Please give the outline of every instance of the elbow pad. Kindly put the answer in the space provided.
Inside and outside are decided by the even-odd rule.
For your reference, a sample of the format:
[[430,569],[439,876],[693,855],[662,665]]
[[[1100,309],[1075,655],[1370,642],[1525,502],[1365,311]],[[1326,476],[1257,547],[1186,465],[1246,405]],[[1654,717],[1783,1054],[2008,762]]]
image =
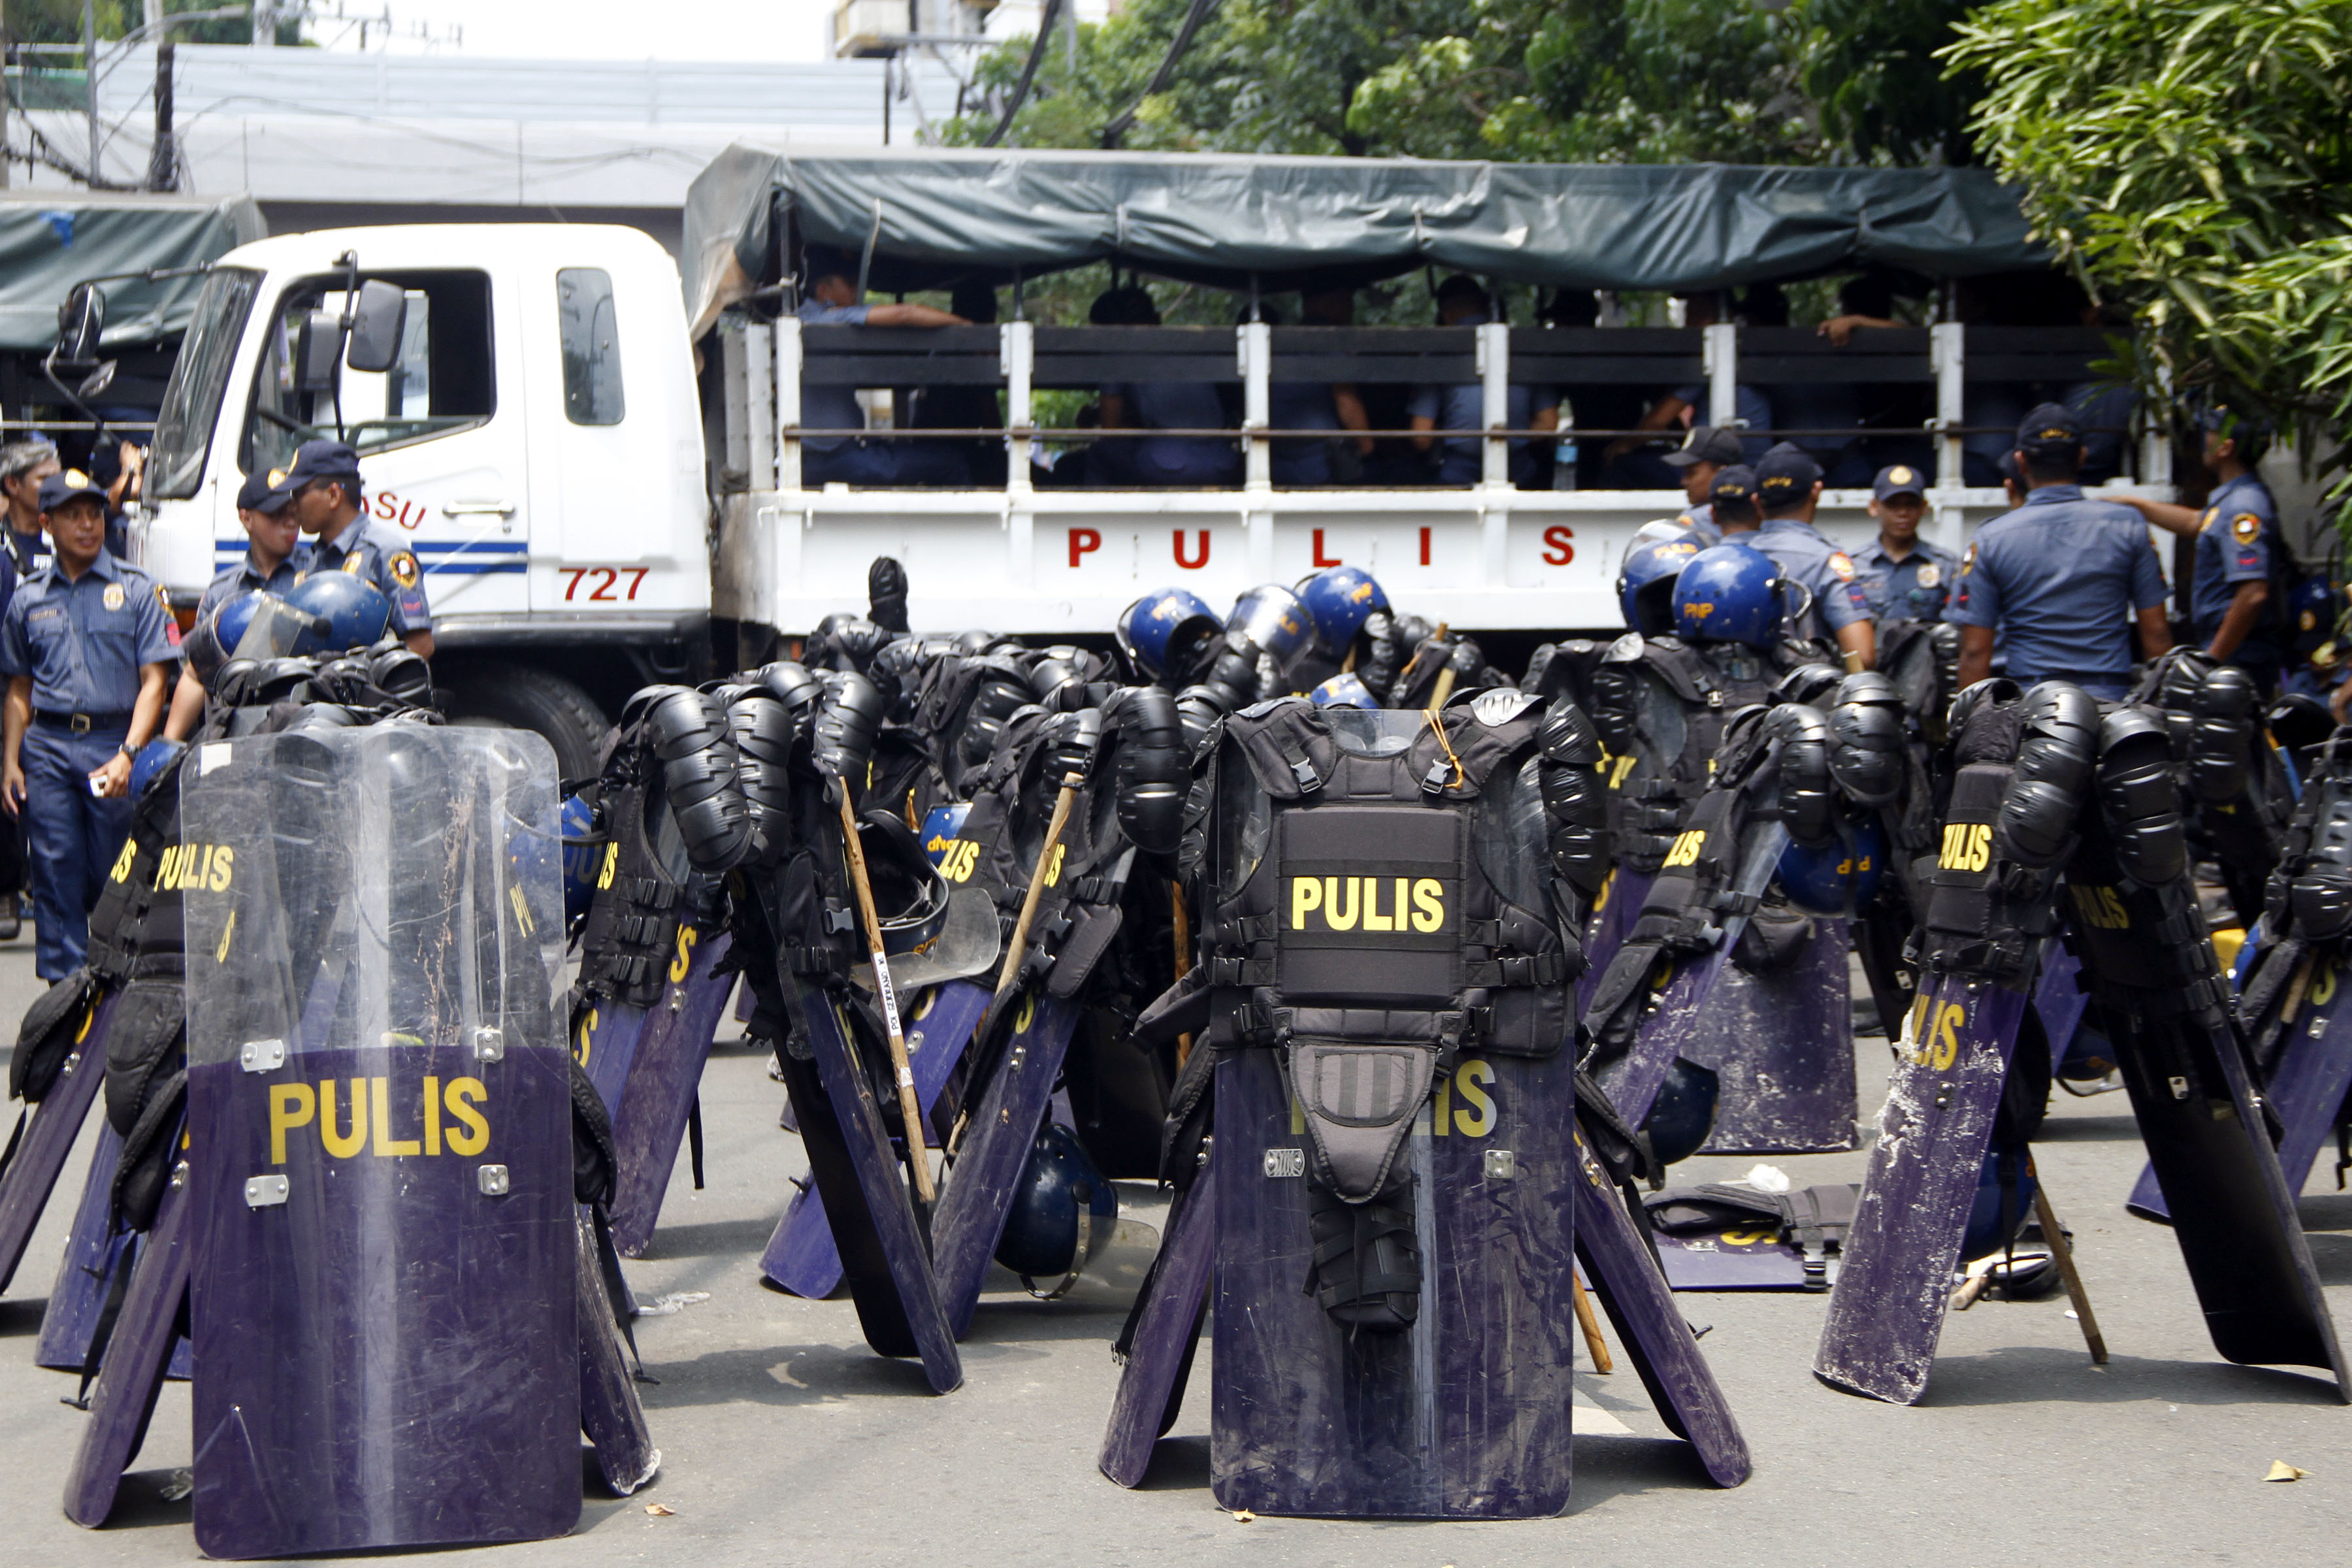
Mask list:
[[1091,776],[1099,750],[1102,731],[1102,714],[1098,709],[1089,708],[1054,716],[1040,731],[1045,746],[1044,784],[1055,790],[1075,775],[1081,787]]
[[820,772],[859,787],[864,784],[883,715],[882,697],[871,681],[855,672],[828,672],[823,679],[826,695],[817,707],[812,729],[814,761]]
[[1189,755],[1197,755],[1201,748],[1232,708],[1222,690],[1207,685],[1195,685],[1180,691],[1175,698],[1175,706]]
[[646,721],[662,768],[664,790],[691,864],[697,870],[716,875],[740,864],[750,848],[750,819],[739,780],[739,758],[729,734],[727,706],[718,696],[674,687],[653,701]]
[[902,564],[892,556],[877,556],[869,565],[867,582],[870,618],[876,625],[891,633],[904,634],[908,631],[907,603],[909,588],[908,579]]
[[1772,689],[1775,702],[1794,703],[1821,708],[1827,707],[1845,678],[1844,670],[1822,662],[1810,661],[1793,668],[1777,682]]
[[2069,850],[2100,743],[2096,703],[2077,687],[2046,682],[2026,694],[2016,709],[2021,728],[2013,779],[1996,820],[1996,835],[2003,856],[2040,870],[2053,865]]
[[2169,746],[2161,722],[2146,709],[2126,707],[2109,713],[2100,726],[2096,782],[2100,805],[2120,869],[2143,886],[2158,886],[2186,875],[2189,867],[2178,788],[2169,765]]
[[2249,787],[2248,752],[2257,707],[2255,688],[2246,671],[2224,665],[2210,670],[2199,687],[2193,709],[2194,719],[2188,744],[2189,780],[2192,795],[2202,805],[2225,805],[2244,798]]
[[1901,697],[1891,679],[1873,670],[1847,676],[1837,684],[1829,720],[1832,745],[1830,764],[1832,777],[1847,795],[1864,804],[1876,805],[1893,803],[1901,792],[1905,775],[1906,734]]
[[772,865],[786,848],[789,836],[789,763],[796,731],[792,712],[761,687],[740,689],[727,710],[729,733],[737,752],[737,780],[746,808],[749,838],[745,862],[760,866]]
[[1780,703],[1771,709],[1764,723],[1767,735],[1780,742],[1778,812],[1794,841],[1810,847],[1821,847],[1835,837],[1834,803],[1832,789],[1829,724],[1817,710],[1799,703]]
[[969,702],[958,743],[959,755],[967,767],[976,767],[987,762],[1012,715],[1031,700],[1030,687],[1012,661],[993,657],[982,660],[986,668]]
[[1360,635],[1364,638],[1368,651],[1356,671],[1378,700],[1385,700],[1403,659],[1406,644],[1402,641],[1397,617],[1388,610],[1376,610],[1368,615]]
[[1176,850],[1182,836],[1185,801],[1190,783],[1190,754],[1173,696],[1159,687],[1129,689],[1124,694],[1118,716],[1120,741],[1117,771],[1117,808],[1120,826],[1129,840],[1148,852],[1165,854]]

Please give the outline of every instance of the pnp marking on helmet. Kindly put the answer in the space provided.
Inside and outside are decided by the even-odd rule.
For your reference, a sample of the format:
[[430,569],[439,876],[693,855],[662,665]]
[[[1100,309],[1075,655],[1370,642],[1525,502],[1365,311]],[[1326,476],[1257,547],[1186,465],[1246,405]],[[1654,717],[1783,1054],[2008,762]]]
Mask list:
[[[1444,884],[1433,877],[1293,876],[1290,879],[1290,929],[1296,931],[1433,933],[1442,931],[1447,919]],[[1389,900],[1387,913],[1380,909],[1383,894]]]
[[462,1156],[478,1155],[488,1148],[491,1128],[478,1106],[488,1100],[488,1089],[479,1079],[460,1076],[445,1083],[436,1076],[425,1076],[417,1091],[416,1137],[394,1138],[390,1080],[384,1077],[349,1079],[348,1118],[340,1108],[336,1079],[268,1086],[268,1123],[272,1164],[284,1165],[289,1160],[288,1133],[315,1126],[325,1155],[336,1159],[414,1155],[438,1156],[446,1152]]

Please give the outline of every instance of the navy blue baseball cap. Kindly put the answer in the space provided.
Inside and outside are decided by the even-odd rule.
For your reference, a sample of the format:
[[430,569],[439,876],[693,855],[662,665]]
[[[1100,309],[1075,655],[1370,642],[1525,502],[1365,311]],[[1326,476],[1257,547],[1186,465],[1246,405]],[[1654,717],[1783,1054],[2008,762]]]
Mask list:
[[1699,426],[1691,430],[1681,447],[1665,455],[1664,461],[1671,466],[1681,468],[1702,462],[1727,465],[1739,463],[1743,455],[1740,442],[1735,431],[1726,427]]
[[68,468],[43,479],[38,493],[38,508],[43,512],[48,512],[74,499],[88,497],[98,501],[102,508],[109,504],[106,491],[93,482],[86,473],[79,469]]
[[2044,403],[2029,412],[2017,429],[2016,448],[2032,457],[2072,457],[2084,443],[2080,420],[2074,411],[2058,403]]
[[1788,441],[1771,447],[1755,467],[1759,503],[1769,509],[1801,502],[1823,475],[1816,461],[1801,447]]
[[1911,495],[1925,499],[1926,479],[1920,470],[1906,465],[1897,464],[1880,469],[1874,481],[1874,496],[1876,500],[1883,501],[1898,495]]
[[290,491],[283,487],[284,470],[273,470],[267,472],[257,472],[247,478],[239,489],[236,501],[236,510],[274,513],[283,509],[290,501]]
[[1710,488],[1710,502],[1752,502],[1757,493],[1757,477],[1754,470],[1742,464],[1736,463],[1720,469],[1713,478]]
[[345,442],[322,438],[302,443],[278,486],[289,494],[316,480],[346,481],[356,493],[361,480],[360,459],[355,450]]

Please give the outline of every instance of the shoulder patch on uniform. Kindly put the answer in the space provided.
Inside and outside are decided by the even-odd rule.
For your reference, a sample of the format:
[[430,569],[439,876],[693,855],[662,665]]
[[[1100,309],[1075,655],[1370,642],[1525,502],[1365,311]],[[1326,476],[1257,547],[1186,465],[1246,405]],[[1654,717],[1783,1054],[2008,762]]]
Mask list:
[[344,557],[340,568],[345,574],[357,575],[362,574],[363,563],[361,554],[355,550]]
[[2255,513],[2242,512],[2236,515],[2231,521],[2231,534],[2241,544],[2251,545],[2259,540],[2262,530],[2262,521]]
[[394,581],[404,588],[415,586],[420,575],[419,564],[412,552],[401,551],[391,555],[388,565]]
[[154,594],[159,606],[167,616],[171,614],[171,605],[167,590],[161,582],[154,584]]
[[1852,582],[1855,575],[1855,569],[1850,557],[1843,551],[1832,551],[1828,559],[1831,568],[1842,581]]
[[110,611],[122,609],[127,601],[127,595],[121,583],[110,583],[102,592],[101,601],[105,608]]
[[1977,557],[1977,544],[1972,541],[1968,545],[1962,558],[1961,566],[1961,574],[1964,578],[1972,572]]

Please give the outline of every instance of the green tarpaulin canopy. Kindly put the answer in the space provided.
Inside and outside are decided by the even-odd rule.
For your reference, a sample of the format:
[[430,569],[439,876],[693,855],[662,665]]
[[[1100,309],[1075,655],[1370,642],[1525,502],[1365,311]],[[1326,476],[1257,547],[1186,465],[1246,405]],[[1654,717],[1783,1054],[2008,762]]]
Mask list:
[[2030,238],[2016,193],[1982,170],[1652,165],[1572,165],[1003,150],[870,151],[800,155],[736,144],[696,178],[684,213],[689,315],[698,337],[732,300],[779,277],[780,241],[789,219],[803,240],[873,252],[871,283],[881,290],[939,287],[961,276],[1009,279],[1107,259],[1167,277],[1232,288],[1295,289],[1304,279],[1363,282],[1426,266],[1549,287],[1691,291],[1807,277],[1876,262],[1943,279],[2046,266],[2049,254]]
[[[58,310],[75,283],[102,276],[208,263],[236,246],[265,237],[267,226],[250,197],[177,197],[54,191],[13,193],[0,198],[0,350],[43,351],[56,340]],[[205,279],[199,276],[146,284],[124,283],[107,287],[104,345],[112,351],[154,342],[185,328]]]

